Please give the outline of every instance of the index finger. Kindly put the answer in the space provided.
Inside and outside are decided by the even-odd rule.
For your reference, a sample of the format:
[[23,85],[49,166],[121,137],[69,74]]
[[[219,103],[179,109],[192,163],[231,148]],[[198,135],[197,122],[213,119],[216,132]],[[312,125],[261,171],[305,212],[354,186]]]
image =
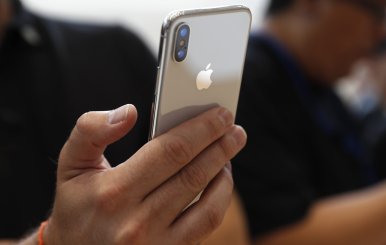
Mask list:
[[197,156],[201,152],[215,141],[225,134],[231,128],[234,123],[234,117],[227,109],[218,107],[206,112],[182,124],[149,142],[124,163],[114,169],[116,176],[119,180],[117,183],[124,183],[125,186],[130,189],[130,193],[135,195],[145,196],[178,172]]

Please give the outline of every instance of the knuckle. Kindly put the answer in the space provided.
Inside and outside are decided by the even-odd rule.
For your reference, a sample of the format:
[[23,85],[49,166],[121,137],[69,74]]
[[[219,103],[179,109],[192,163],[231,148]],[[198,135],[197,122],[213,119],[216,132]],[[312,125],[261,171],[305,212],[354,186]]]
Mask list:
[[223,219],[223,215],[219,209],[214,206],[210,206],[206,205],[204,210],[202,210],[203,217],[204,217],[201,221],[199,226],[197,226],[194,230],[190,232],[185,234],[183,238],[183,244],[197,244],[197,241],[205,237],[206,237],[219,227],[221,224]]
[[226,137],[221,138],[221,140],[219,140],[219,154],[224,157],[222,158],[228,159],[232,157],[234,153],[234,141],[228,136],[224,136]]
[[95,119],[97,118],[95,112],[87,112],[80,116],[77,121],[75,126],[68,140],[71,142],[81,141],[83,142],[85,141],[90,143],[96,148],[103,149],[105,146],[104,142],[106,141],[105,136],[102,134],[97,133],[104,130],[99,126],[101,125],[96,126]]
[[170,141],[165,143],[164,146],[164,150],[167,161],[171,162],[180,166],[183,166],[190,161],[193,157],[192,149],[190,145],[188,140],[181,136],[174,136]]
[[118,233],[118,234],[115,238],[113,244],[122,245],[133,244],[138,245],[145,244],[145,240],[147,231],[146,227],[145,222],[140,222],[136,221],[138,222],[132,222],[125,228],[123,232]]
[[191,192],[194,193],[200,192],[207,185],[208,181],[208,176],[206,172],[201,168],[197,166],[192,165],[180,172],[180,178],[183,185],[186,188]]
[[95,197],[95,205],[97,206],[97,210],[100,212],[107,213],[112,213],[116,211],[118,207],[117,206],[117,201],[119,198],[121,194],[119,193],[121,193],[117,188],[111,187],[100,187],[102,188],[98,188],[98,191]]
[[187,234],[185,238],[183,238],[183,241],[179,244],[190,245],[194,245],[201,244],[198,241],[198,240],[195,234],[191,233],[192,234]]
[[208,136],[210,136],[212,140],[213,139],[217,138],[220,135],[224,128],[219,120],[219,119],[210,118],[206,118],[205,123],[206,126],[208,131]]
[[83,114],[78,118],[78,119],[75,127],[78,132],[85,135],[88,135],[89,127],[88,128],[89,124],[90,112],[88,112]]
[[208,232],[214,231],[216,229],[221,225],[223,219],[223,215],[220,210],[222,210],[211,205],[207,205],[206,208],[206,228]]

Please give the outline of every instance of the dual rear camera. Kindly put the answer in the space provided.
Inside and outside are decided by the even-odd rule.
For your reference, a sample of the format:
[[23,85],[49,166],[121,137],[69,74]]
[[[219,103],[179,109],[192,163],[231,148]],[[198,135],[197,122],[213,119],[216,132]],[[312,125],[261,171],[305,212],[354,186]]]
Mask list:
[[187,56],[188,52],[188,48],[190,33],[190,28],[189,26],[185,24],[181,24],[177,29],[175,41],[175,46],[174,57],[177,62],[182,62]]

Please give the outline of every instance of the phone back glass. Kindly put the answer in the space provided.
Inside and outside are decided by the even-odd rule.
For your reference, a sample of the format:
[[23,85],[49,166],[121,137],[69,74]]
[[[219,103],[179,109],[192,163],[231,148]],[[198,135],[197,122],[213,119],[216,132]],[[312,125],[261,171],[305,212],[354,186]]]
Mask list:
[[[153,112],[153,119],[151,127],[150,138],[156,137],[186,120],[191,118],[206,110],[219,105],[225,107],[235,115],[236,111],[245,56],[251,21],[251,14],[248,8],[241,6],[233,6],[220,8],[182,11],[175,11],[166,18],[163,26],[160,45],[159,67]],[[177,28],[184,23],[190,27],[190,36],[187,57],[181,62],[177,62],[174,57],[176,34]],[[197,79],[199,72],[203,72],[210,65],[203,77],[211,77],[212,82],[207,89],[198,89]]]

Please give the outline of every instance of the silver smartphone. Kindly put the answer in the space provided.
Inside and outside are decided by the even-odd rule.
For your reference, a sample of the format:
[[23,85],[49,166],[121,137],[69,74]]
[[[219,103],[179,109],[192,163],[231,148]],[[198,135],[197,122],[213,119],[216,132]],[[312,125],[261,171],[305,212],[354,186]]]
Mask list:
[[232,112],[235,117],[238,100],[251,21],[251,11],[246,7],[239,5],[204,9],[174,11],[167,16],[162,26],[159,59],[158,74],[153,107],[151,128],[149,138],[154,138],[183,122],[215,106],[223,106]]

